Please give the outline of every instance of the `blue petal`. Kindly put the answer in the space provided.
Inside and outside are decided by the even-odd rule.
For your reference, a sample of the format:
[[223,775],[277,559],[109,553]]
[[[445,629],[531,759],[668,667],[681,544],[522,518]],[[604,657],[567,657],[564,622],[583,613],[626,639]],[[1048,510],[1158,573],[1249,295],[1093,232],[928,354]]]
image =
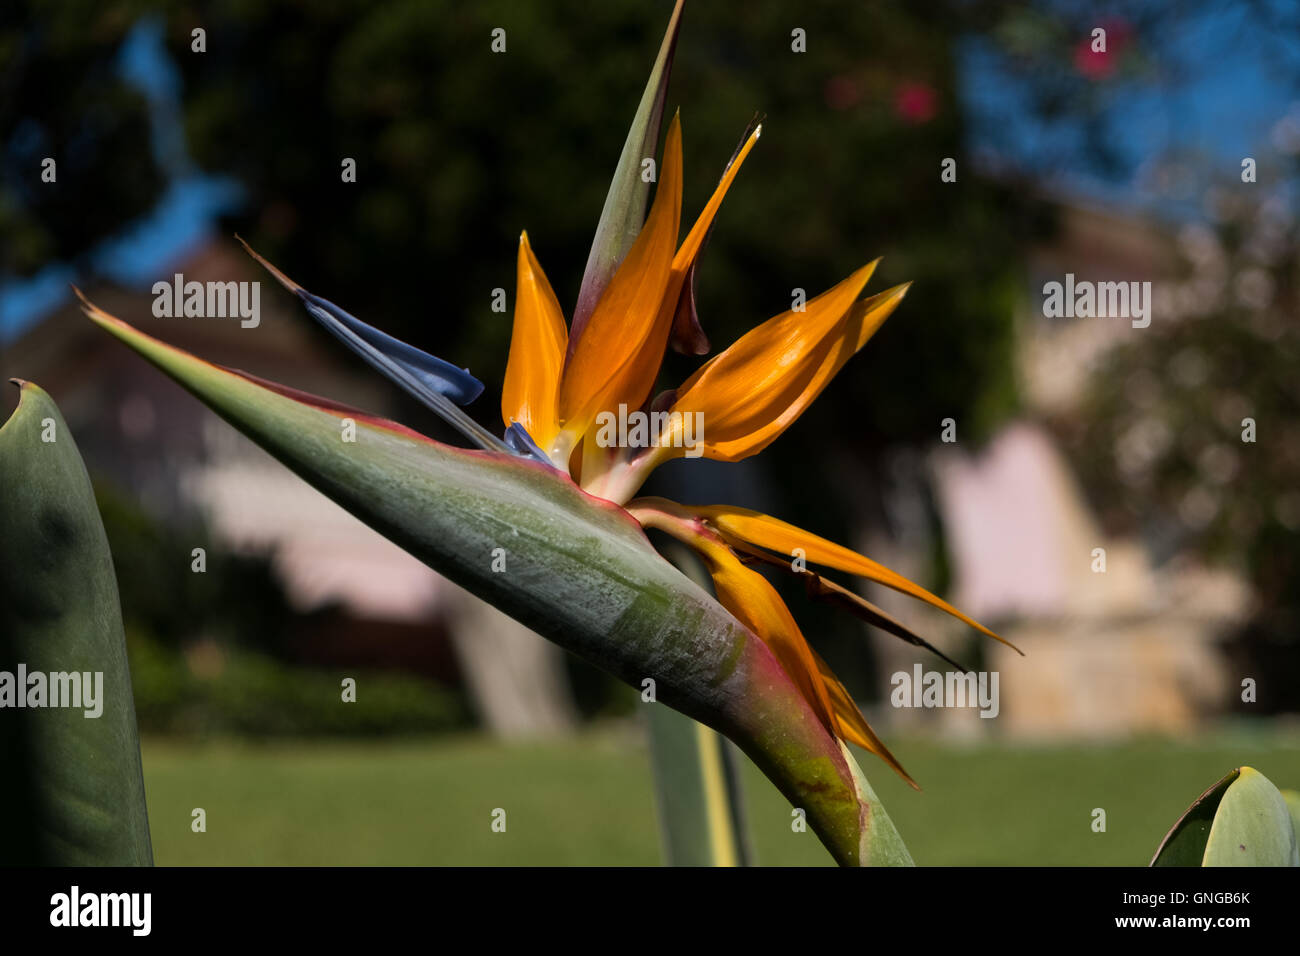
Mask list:
[[336,320],[354,333],[362,342],[358,342],[348,336],[338,336],[364,359],[372,359],[363,346],[368,346],[398,363],[429,388],[463,406],[477,399],[484,389],[484,385],[468,372],[397,339],[363,322],[332,303],[301,288],[297,293],[309,310],[326,328],[337,333],[329,319]]
[[505,431],[505,443],[509,449],[522,457],[531,457],[551,467],[555,467],[552,461],[540,448],[521,424],[514,422]]
[[254,251],[242,238],[235,236],[245,249],[274,276],[279,283],[299,297],[311,316],[365,361],[422,403],[480,447],[499,452],[510,451],[504,442],[481,425],[458,406],[476,399],[485,387],[469,373],[398,340],[362,322],[329,301],[311,294]]
[[293,289],[312,316],[360,357],[482,448],[499,451],[508,450],[504,443],[457,406],[473,401],[485,387],[468,372],[406,344],[362,322],[333,304],[300,288]]

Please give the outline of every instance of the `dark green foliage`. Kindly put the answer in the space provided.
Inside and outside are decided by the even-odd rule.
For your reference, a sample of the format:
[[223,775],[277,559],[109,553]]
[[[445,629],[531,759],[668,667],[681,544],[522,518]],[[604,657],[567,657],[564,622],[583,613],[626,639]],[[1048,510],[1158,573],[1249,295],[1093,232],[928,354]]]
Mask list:
[[[0,864],[60,866],[101,865],[151,865],[152,858],[133,699],[113,564],[88,477],[72,435],[54,402],[40,388],[24,383],[19,407],[0,430],[0,670],[10,686],[0,725]],[[76,675],[76,688],[54,697],[55,675]]]

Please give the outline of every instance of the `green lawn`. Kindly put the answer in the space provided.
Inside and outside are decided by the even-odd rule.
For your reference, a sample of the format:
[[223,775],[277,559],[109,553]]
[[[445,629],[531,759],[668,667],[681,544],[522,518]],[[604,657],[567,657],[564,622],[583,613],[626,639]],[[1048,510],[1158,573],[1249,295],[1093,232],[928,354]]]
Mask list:
[[[506,745],[475,736],[362,743],[194,744],[154,739],[144,741],[143,756],[156,862],[161,865],[498,864],[656,865],[660,858],[647,754],[634,727],[591,733],[559,743]],[[952,746],[915,738],[890,739],[891,747],[926,790],[913,793],[870,754],[860,760],[920,865],[1146,864],[1165,830],[1200,792],[1233,766],[1250,763],[1283,788],[1300,786],[1300,735],[1218,734],[1194,743],[1154,740],[1091,746]],[[818,865],[830,863],[813,834],[791,832],[789,805],[752,766],[745,778],[749,820],[760,864]],[[493,833],[490,824],[494,808],[506,810],[506,833]],[[191,810],[206,810],[207,832],[191,832]],[[1106,833],[1092,832],[1092,810],[1106,811]]]

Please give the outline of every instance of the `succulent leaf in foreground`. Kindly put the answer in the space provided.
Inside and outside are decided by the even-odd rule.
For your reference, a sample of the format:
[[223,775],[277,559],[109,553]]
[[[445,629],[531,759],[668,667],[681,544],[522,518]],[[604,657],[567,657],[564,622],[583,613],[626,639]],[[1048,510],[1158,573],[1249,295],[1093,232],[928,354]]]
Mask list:
[[20,389],[19,405],[0,432],[0,668],[0,865],[82,866],[87,865],[133,866],[153,864],[134,705],[118,593],[108,542],[85,467],[71,433],[51,397],[33,383],[14,380]]

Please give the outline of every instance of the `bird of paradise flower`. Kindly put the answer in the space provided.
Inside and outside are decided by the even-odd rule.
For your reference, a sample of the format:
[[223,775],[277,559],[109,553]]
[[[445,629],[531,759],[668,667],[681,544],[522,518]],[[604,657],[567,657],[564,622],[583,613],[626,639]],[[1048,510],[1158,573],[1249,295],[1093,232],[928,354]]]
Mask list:
[[[720,206],[761,134],[762,125],[752,124],[687,236],[679,243],[682,188],[682,135],[679,115],[668,126],[654,200],[641,223],[646,192],[638,193],[635,172],[645,151],[653,154],[682,3],[678,1],[607,200],[571,326],[524,232],[519,241],[514,321],[501,403],[504,437],[500,438],[462,411],[484,388],[469,372],[394,339],[306,289],[244,245],[317,321],[383,374],[420,400],[489,454],[536,462],[642,528],[664,532],[692,548],[704,560],[719,603],[766,646],[828,735],[874,752],[913,786],[917,785],[868,724],[844,685],[810,646],[776,588],[752,566],[766,564],[802,577],[810,594],[838,605],[906,641],[941,653],[897,620],[852,591],[789,560],[797,552],[812,565],[874,581],[942,610],[992,638],[1003,639],[927,590],[859,553],[768,515],[724,504],[689,505],[636,494],[654,467],[687,453],[732,463],[760,452],[791,426],[904,299],[910,282],[859,299],[880,260],[871,261],[804,305],[764,321],[706,362],[679,387],[652,396],[666,349],[705,355],[709,347],[694,308],[694,278],[699,258]],[[81,297],[88,314],[244,428],[246,417],[206,383],[213,369],[336,415],[355,414],[383,430],[429,441],[399,425],[239,373],[202,363],[151,339]],[[642,446],[598,440],[602,420],[628,407],[657,415],[667,426]],[[693,419],[706,425],[694,448],[682,440],[683,423]],[[854,854],[831,846],[843,863]]]

